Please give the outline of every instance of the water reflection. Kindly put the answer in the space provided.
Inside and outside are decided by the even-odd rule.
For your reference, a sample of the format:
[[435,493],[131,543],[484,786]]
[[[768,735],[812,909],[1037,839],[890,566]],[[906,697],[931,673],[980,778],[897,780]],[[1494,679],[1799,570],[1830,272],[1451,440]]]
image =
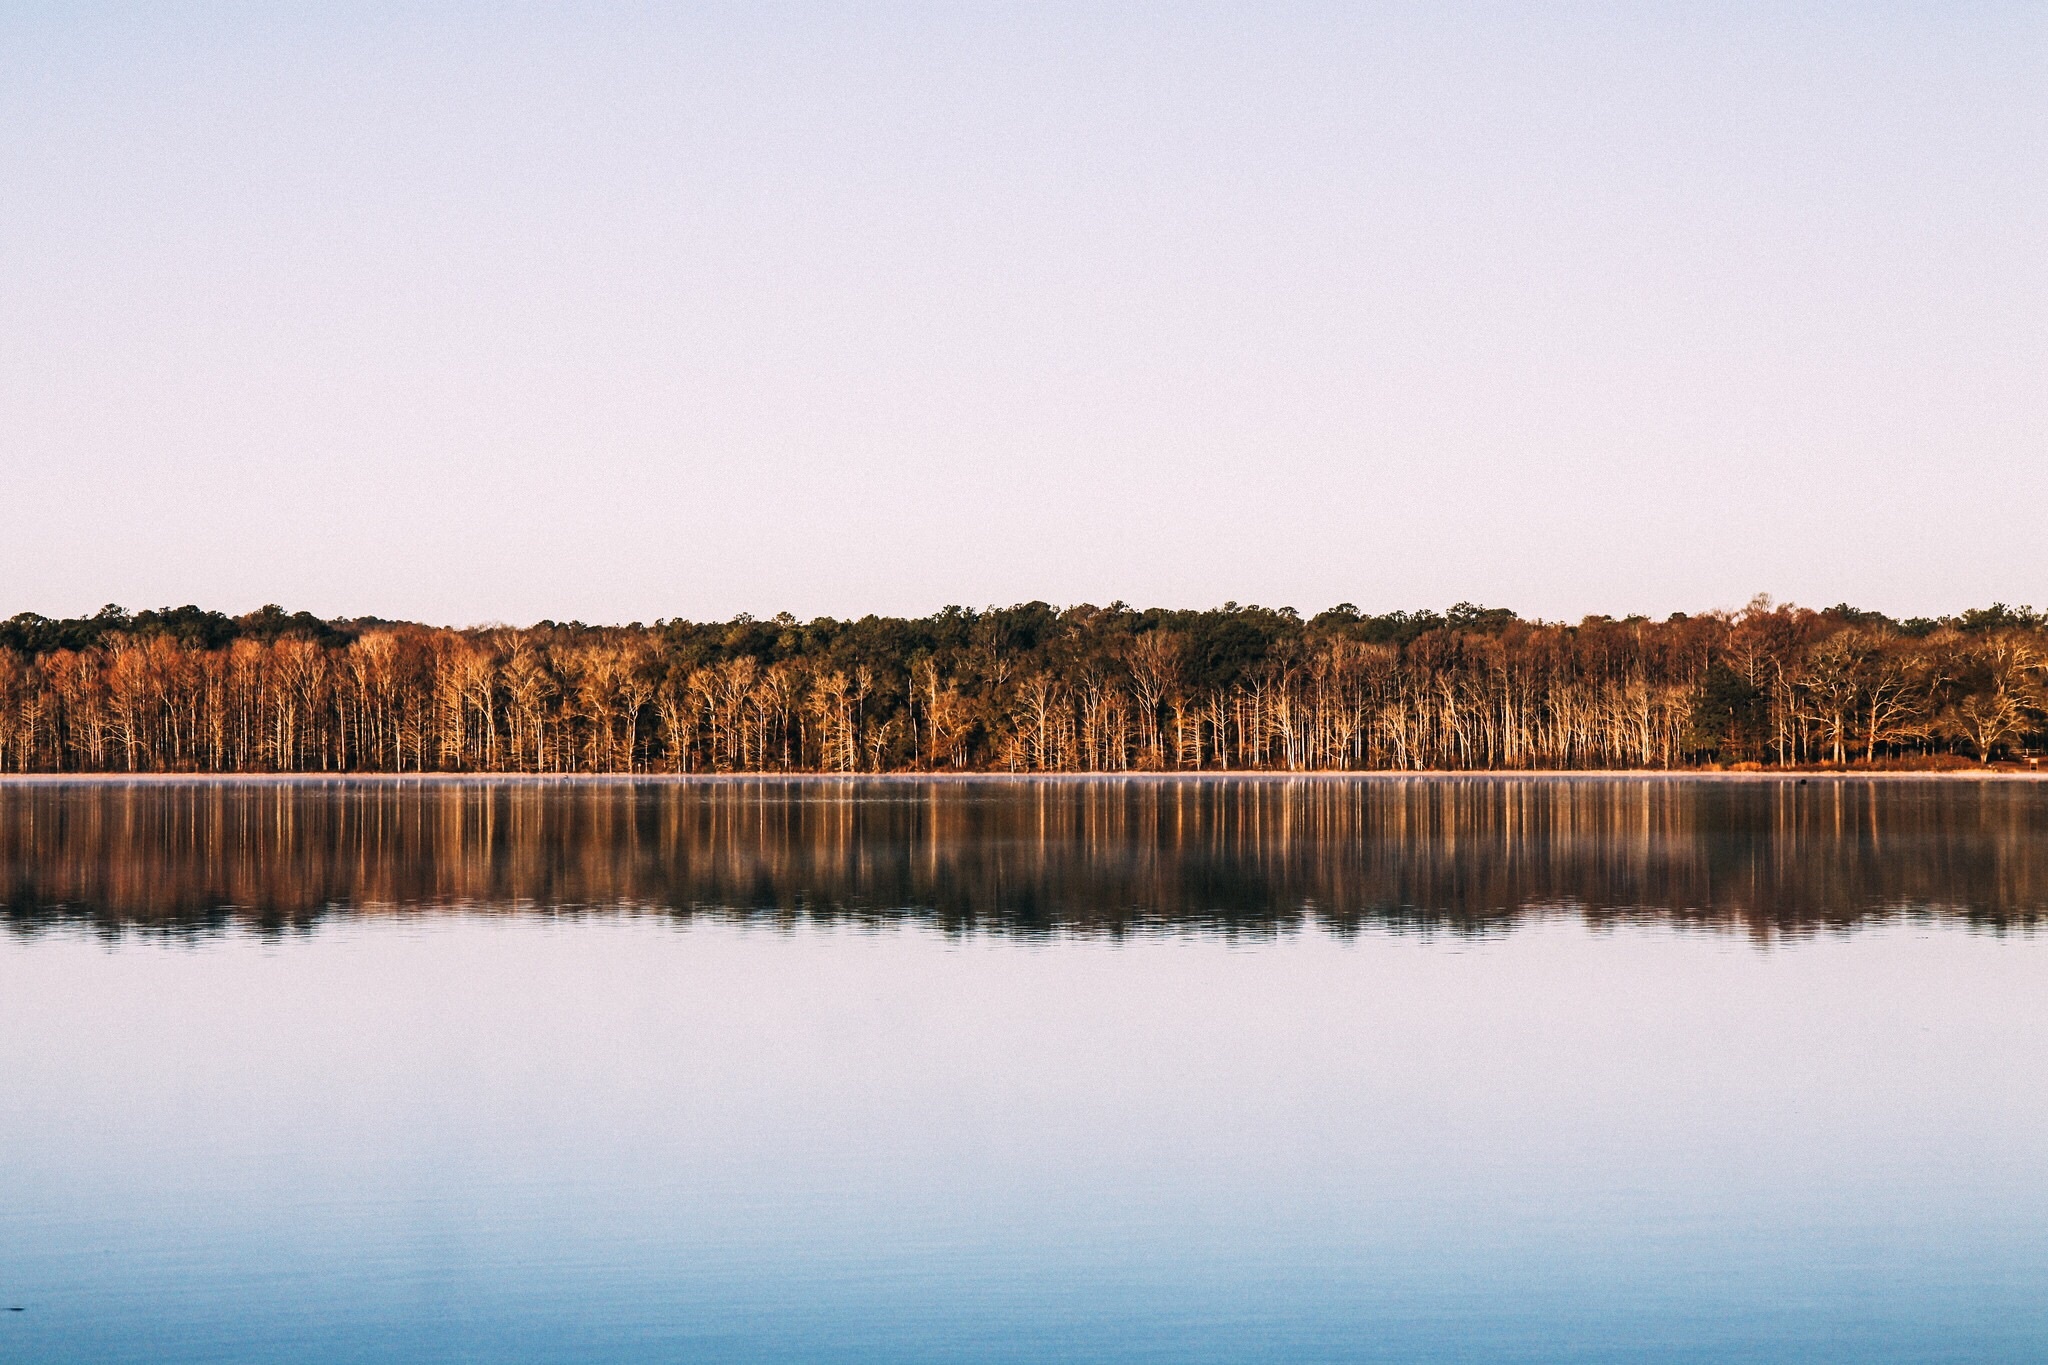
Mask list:
[[612,909],[783,922],[921,920],[958,932],[1117,934],[1191,929],[1267,935],[1314,922],[1340,932],[1368,925],[1479,933],[1543,912],[1712,926],[1768,937],[1910,915],[1964,919],[1995,928],[2035,926],[2048,908],[2048,786],[1992,780],[1364,779],[1215,780],[910,781],[906,780],[185,782],[0,784],[0,906],[17,933],[62,923],[198,934],[228,927],[299,929],[331,915],[465,910],[561,914]]

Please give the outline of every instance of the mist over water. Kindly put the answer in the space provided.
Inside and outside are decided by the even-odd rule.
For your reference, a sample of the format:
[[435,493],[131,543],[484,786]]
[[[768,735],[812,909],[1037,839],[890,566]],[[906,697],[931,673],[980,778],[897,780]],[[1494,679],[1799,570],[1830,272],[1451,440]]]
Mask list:
[[2048,1353],[2048,934],[2048,785],[1990,780],[1261,779],[1256,780],[0,783],[0,1030],[10,1069],[0,1093],[0,1307],[0,1358],[45,1361],[1213,1361],[1991,1361]]

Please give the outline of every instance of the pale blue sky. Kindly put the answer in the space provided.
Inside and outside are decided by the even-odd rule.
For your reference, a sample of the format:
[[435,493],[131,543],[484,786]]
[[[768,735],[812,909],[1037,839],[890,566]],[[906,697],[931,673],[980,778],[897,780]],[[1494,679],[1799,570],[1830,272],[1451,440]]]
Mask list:
[[453,621],[930,610],[949,602],[1352,603],[1375,610],[1475,599],[1545,616],[1737,606],[1753,592],[1922,613],[1999,599],[2048,603],[2040,518],[2048,479],[2048,9],[2037,5],[1393,6],[596,6],[110,7],[8,5],[0,25],[0,614],[192,602]]

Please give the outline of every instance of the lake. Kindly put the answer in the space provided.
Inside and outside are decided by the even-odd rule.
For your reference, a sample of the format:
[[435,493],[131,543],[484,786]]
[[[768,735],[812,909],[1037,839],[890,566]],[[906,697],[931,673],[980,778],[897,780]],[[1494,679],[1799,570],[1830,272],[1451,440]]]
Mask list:
[[2048,1359],[2048,787],[2018,779],[1580,778],[181,782],[0,782],[0,1309],[0,1359],[44,1361],[1994,1361]]

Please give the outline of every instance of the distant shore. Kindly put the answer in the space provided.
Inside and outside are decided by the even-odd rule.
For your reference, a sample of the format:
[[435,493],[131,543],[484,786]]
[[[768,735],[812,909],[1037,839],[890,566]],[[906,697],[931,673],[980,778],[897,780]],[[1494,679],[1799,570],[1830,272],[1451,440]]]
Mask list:
[[1699,769],[1378,770],[1344,771],[1227,770],[1164,772],[900,772],[564,773],[503,772],[425,773],[52,773],[0,774],[0,786],[57,785],[620,785],[726,785],[779,782],[833,784],[872,783],[898,784],[987,782],[1008,784],[1117,782],[1160,783],[1312,781],[1325,783],[1423,781],[1640,781],[1644,782],[1921,781],[2048,781],[2048,769],[1992,768],[1898,769],[1789,768],[1754,771]]
[[1939,618],[1896,619],[1842,605],[1818,612],[1757,599],[1741,612],[1547,622],[1477,605],[1373,615],[1344,603],[1316,615],[1230,603],[1215,610],[1025,604],[912,618],[673,620],[613,627],[566,623],[460,629],[368,618],[326,620],[272,606],[236,618],[192,606],[57,620],[25,612],[0,622],[0,769],[37,772],[546,773],[1253,774],[1565,773],[1735,770],[1904,771],[2020,764],[2048,749],[2048,615],[1998,604]]

